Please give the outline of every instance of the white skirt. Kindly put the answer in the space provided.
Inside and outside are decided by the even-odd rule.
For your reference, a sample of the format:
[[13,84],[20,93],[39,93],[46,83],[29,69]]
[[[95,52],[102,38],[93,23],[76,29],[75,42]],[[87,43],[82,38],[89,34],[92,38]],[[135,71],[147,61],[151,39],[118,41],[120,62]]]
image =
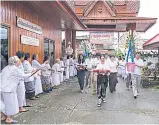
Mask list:
[[9,92],[2,92],[3,99],[5,107],[5,111],[4,114],[8,116],[12,116],[18,113],[19,112],[19,108],[17,96],[17,93],[15,92],[7,93]]
[[0,111],[5,114],[5,107],[3,97],[1,93],[1,100],[0,105],[1,103]]
[[78,75],[77,74],[77,70],[75,66],[74,68],[74,76]]
[[24,81],[20,81],[19,85],[17,87],[17,95],[19,107],[23,107],[25,104],[24,105],[25,99],[25,86]]
[[74,66],[70,66],[69,71],[71,78],[74,74]]
[[35,79],[35,96],[43,92],[42,87],[42,85],[40,76],[37,76]]
[[64,72],[60,73],[60,82],[63,82],[64,78],[63,73]]
[[52,76],[52,82],[53,86],[56,86],[60,84],[60,74],[58,73],[53,73]]
[[69,79],[69,68],[68,68],[65,70],[66,74],[66,79]]

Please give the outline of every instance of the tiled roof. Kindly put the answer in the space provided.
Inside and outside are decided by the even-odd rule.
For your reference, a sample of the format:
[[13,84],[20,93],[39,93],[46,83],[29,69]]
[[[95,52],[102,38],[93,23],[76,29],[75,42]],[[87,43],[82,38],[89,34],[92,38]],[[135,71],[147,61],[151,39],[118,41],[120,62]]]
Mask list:
[[134,0],[132,1],[127,1],[127,3],[128,11],[133,12],[138,12],[140,7],[140,1]]
[[116,1],[112,2],[114,5],[125,5],[125,0],[114,0]]
[[79,1],[75,1],[75,5],[84,6],[85,6],[90,2],[92,2],[88,0],[88,1],[81,0]]
[[145,46],[159,42],[159,33],[152,38],[146,42],[145,42],[143,46]]

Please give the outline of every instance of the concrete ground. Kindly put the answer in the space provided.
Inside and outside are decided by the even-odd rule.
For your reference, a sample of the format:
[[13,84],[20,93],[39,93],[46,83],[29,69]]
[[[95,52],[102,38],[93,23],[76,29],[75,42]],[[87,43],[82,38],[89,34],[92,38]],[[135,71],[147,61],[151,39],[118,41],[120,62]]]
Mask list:
[[137,123],[144,124],[159,124],[159,91],[155,90],[147,89],[140,89],[139,96],[137,99],[134,99],[131,90],[128,91],[125,86],[125,82],[120,79],[117,85],[117,91],[113,94],[109,92],[107,87],[107,102],[100,107],[97,107],[98,100],[96,95],[92,95],[91,89],[85,89],[85,93],[80,93],[78,83],[76,78],[69,82],[62,84],[58,89],[54,89],[52,93],[48,95],[42,95],[38,100],[28,102],[35,106],[28,109],[31,111],[24,113],[20,113],[15,116],[15,119],[19,121],[20,124],[139,124]]

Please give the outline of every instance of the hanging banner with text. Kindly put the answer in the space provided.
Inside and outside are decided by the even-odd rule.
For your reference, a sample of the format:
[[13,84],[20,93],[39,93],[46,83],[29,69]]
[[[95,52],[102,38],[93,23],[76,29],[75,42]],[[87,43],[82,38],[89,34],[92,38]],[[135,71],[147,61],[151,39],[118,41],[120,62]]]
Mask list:
[[39,46],[39,39],[37,39],[30,37],[21,35],[21,44],[29,45],[34,46]]
[[114,33],[106,32],[90,32],[90,43],[93,44],[98,44],[109,45],[113,45],[114,35]]

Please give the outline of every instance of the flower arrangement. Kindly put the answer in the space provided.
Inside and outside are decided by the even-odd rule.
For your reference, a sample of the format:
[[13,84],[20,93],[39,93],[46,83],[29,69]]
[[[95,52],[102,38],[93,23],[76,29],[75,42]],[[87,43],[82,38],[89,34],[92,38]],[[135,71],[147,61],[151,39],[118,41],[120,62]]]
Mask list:
[[138,33],[137,35],[136,31],[133,31],[133,35],[132,36],[132,31],[131,30],[128,32],[126,32],[126,38],[127,36],[126,40],[125,49],[128,49],[129,47],[129,42],[132,41],[133,52],[134,51],[135,52],[137,48],[136,49],[135,43],[138,38]]

